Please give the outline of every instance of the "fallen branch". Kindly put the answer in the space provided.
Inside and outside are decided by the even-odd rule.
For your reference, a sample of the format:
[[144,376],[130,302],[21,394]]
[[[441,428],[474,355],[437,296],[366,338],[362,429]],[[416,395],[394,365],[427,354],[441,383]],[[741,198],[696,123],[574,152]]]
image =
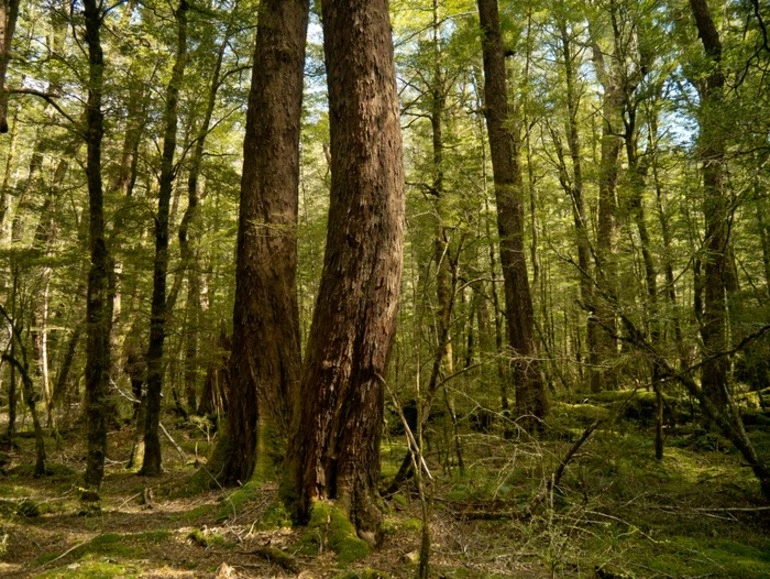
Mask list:
[[81,542],[68,549],[64,552],[58,556],[53,559],[49,560],[38,566],[38,570],[39,569],[54,563],[62,559],[71,553],[79,548],[84,546],[100,536],[101,534],[100,532],[92,537]]
[[[207,554],[218,554],[231,556],[235,553],[245,555],[256,555],[287,570],[295,574],[299,572],[299,565],[294,558],[278,548],[265,546],[266,547],[258,547],[249,551],[229,551],[209,550]],[[257,565],[245,563],[234,563],[233,566],[236,567],[240,566],[246,568],[253,567],[257,567]]]
[[176,442],[171,436],[170,434],[163,424],[159,422],[159,426],[165,435],[169,440],[175,448],[182,458],[183,462],[187,461],[186,455],[183,450]]
[[560,483],[567,465],[569,464],[583,444],[584,444],[599,425],[599,421],[597,420],[586,428],[578,440],[573,445],[561,461],[559,465],[549,479],[544,489],[531,500],[528,510],[530,513],[541,504],[554,489],[558,487]]

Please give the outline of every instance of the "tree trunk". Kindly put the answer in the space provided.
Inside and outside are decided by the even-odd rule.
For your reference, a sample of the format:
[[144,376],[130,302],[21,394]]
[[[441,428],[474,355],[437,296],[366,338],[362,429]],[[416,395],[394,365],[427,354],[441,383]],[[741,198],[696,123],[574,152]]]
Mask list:
[[8,93],[5,85],[7,69],[10,58],[10,50],[18,15],[19,4],[19,0],[0,0],[0,133],[7,133],[9,128],[7,120]]
[[306,522],[316,499],[335,499],[362,536],[373,538],[383,517],[377,505],[383,413],[384,378],[394,337],[403,260],[404,194],[402,151],[391,32],[387,1],[323,0],[324,42],[328,78],[331,128],[331,198],[324,264],[300,386],[301,408],[295,420],[287,467],[295,495],[291,505],[299,522]]
[[168,266],[169,218],[169,208],[176,171],[174,157],[176,147],[178,98],[187,58],[187,17],[188,5],[186,0],[181,0],[175,14],[177,26],[177,43],[174,66],[166,93],[166,105],[164,115],[164,135],[157,214],[155,220],[155,256],[153,272],[153,287],[149,344],[147,356],[147,387],[144,441],[145,448],[144,459],[140,473],[147,476],[158,476],[162,471],[162,458],[158,431],[159,427],[164,368],[163,357],[168,312],[166,297],[166,282]]
[[528,279],[524,243],[523,189],[517,142],[508,127],[509,122],[504,49],[499,23],[497,0],[478,0],[483,42],[485,112],[491,152],[497,209],[501,265],[503,271],[509,344],[514,354],[513,368],[516,385],[516,409],[519,416],[526,417],[523,424],[529,430],[537,426],[548,410],[548,402],[537,356],[534,334],[534,314]]
[[596,364],[604,367],[592,373],[591,391],[595,392],[617,388],[617,375],[612,366],[617,355],[615,307],[617,295],[617,265],[616,260],[618,231],[617,222],[617,188],[619,157],[622,144],[621,131],[622,122],[621,115],[623,94],[617,60],[618,55],[613,55],[611,64],[606,64],[600,47],[594,42],[593,55],[596,71],[604,90],[602,111],[601,157],[599,167],[599,193],[595,263],[595,280],[598,290],[592,305],[592,322],[598,325],[595,336]]
[[89,240],[91,260],[87,292],[87,328],[86,393],[85,405],[87,425],[87,466],[85,476],[85,485],[99,489],[103,477],[107,440],[106,428],[108,407],[107,401],[110,366],[110,337],[112,314],[112,300],[109,290],[109,277],[112,265],[105,237],[105,224],[101,168],[101,147],[103,132],[102,94],[104,61],[100,40],[100,33],[103,11],[95,0],[84,0],[84,10],[89,62],[88,98],[86,108],[87,177],[89,200]]
[[[269,423],[286,437],[297,397],[296,393],[301,365],[298,303],[296,286],[299,165],[299,141],[306,34],[310,6],[306,0],[267,0],[261,2],[244,147],[244,166],[241,188],[232,351],[229,364],[230,388],[227,430],[214,453],[213,471],[221,484],[237,484],[247,482],[254,472],[258,451],[257,422]],[[260,402],[268,411],[261,417],[258,410]]]
[[728,401],[727,385],[729,365],[729,358],[717,354],[727,350],[727,310],[725,300],[725,284],[728,272],[729,203],[724,192],[726,165],[725,157],[726,145],[725,129],[721,123],[725,78],[722,69],[722,45],[716,28],[705,0],[690,0],[690,4],[704,49],[711,66],[708,76],[698,87],[701,100],[699,115],[700,128],[699,155],[702,165],[704,194],[705,246],[701,260],[704,265],[703,282],[705,296],[701,328],[705,358],[701,378],[704,393],[719,410],[724,409]]
[[[573,220],[576,231],[581,303],[581,307],[589,313],[586,325],[586,345],[588,352],[588,363],[590,374],[590,384],[594,384],[602,378],[596,375],[600,372],[599,366],[597,341],[600,328],[595,315],[595,296],[592,281],[590,236],[588,232],[583,185],[583,157],[578,122],[580,91],[576,86],[575,63],[573,53],[573,42],[565,22],[561,20],[558,24],[560,32],[567,94],[566,102],[568,115],[567,130],[567,138],[572,170],[571,179],[564,178],[563,185],[568,191],[571,201]],[[566,174],[566,164],[562,163],[563,169]]]
[[201,276],[198,263],[199,213],[200,192],[199,181],[206,139],[209,132],[217,95],[221,82],[220,77],[223,58],[231,36],[231,26],[229,26],[218,51],[212,78],[204,117],[197,132],[196,142],[191,158],[187,186],[188,204],[180,224],[178,235],[182,261],[180,275],[186,274],[188,282],[185,306],[184,353],[184,371],[185,399],[189,413],[195,413],[197,406],[196,400],[198,376],[198,339],[201,321]]

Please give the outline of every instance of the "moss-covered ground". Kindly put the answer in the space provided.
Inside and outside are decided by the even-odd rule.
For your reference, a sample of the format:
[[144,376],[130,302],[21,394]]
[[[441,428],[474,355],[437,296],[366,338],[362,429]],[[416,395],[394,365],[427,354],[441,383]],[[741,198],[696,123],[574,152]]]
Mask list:
[[[465,469],[458,469],[456,448],[447,449],[440,422],[433,428],[426,458],[434,480],[429,483],[432,576],[450,578],[522,577],[726,578],[757,579],[770,577],[770,508],[761,498],[757,483],[728,442],[687,418],[687,405],[669,401],[678,419],[668,430],[663,461],[653,457],[652,425],[639,419],[647,414],[644,396],[634,407],[624,406],[620,395],[609,394],[592,400],[555,404],[544,435],[535,441],[522,433],[506,438],[494,427],[483,433],[462,429],[459,441]],[[199,577],[407,578],[415,576],[423,524],[416,490],[410,482],[386,501],[381,546],[371,550],[332,503],[317,503],[308,527],[292,528],[273,481],[252,481],[239,488],[190,493],[188,483],[196,469],[195,450],[201,459],[207,451],[205,432],[179,423],[170,432],[189,456],[186,461],[172,448],[165,448],[163,477],[145,478],[124,470],[132,436],[129,427],[110,434],[109,457],[99,510],[86,510],[79,500],[85,453],[79,434],[64,432],[59,444],[47,438],[49,475],[36,480],[32,475],[33,438],[17,437],[18,449],[9,450],[0,481],[0,577],[94,578]],[[605,423],[590,437],[567,467],[558,489],[545,491],[551,473],[588,423],[616,415],[621,409],[623,417]],[[386,436],[383,443],[383,484],[395,475],[406,448],[400,436]],[[770,450],[770,431],[760,422],[748,430],[761,453]]]

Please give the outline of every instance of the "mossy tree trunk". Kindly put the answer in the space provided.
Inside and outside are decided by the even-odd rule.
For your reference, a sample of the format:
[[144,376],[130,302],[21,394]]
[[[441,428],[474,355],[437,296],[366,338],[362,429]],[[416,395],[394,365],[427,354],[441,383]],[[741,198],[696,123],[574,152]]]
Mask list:
[[377,488],[380,470],[380,443],[383,421],[384,378],[394,337],[403,258],[404,214],[404,179],[392,40],[387,0],[374,0],[370,2],[324,0],[323,7],[324,42],[329,91],[331,134],[331,196],[325,258],[319,291],[310,332],[300,388],[301,403],[288,456],[288,474],[295,496],[287,498],[299,522],[307,522],[318,499],[335,499],[361,535],[374,540],[381,521]]
[[[258,422],[267,420],[282,435],[287,435],[293,409],[296,404],[296,392],[301,365],[298,303],[296,285],[299,166],[299,143],[306,33],[309,15],[309,3],[305,0],[267,0],[261,3],[244,144],[244,163],[241,188],[232,351],[229,364],[229,406],[226,432],[215,449],[209,469],[223,485],[244,483],[252,476],[257,461],[258,447]],[[258,411],[260,404],[268,410],[261,417]]]

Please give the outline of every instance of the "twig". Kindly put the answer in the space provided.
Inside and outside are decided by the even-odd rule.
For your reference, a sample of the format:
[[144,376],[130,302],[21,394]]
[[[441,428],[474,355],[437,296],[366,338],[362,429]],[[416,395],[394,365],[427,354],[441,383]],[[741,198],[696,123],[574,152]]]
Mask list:
[[599,425],[598,419],[586,428],[579,439],[571,447],[547,482],[546,487],[531,500],[528,511],[531,512],[547,498],[548,494],[558,487],[566,467],[573,458],[577,452]]
[[60,560],[77,549],[87,544],[97,538],[102,534],[100,532],[92,537],[83,541],[80,543],[75,545],[64,552],[55,558],[44,563],[38,566],[38,569],[42,568],[55,562]]
[[[706,513],[711,512],[763,512],[770,511],[770,506],[762,506],[758,507],[732,507],[710,508],[706,507],[700,508],[691,508],[689,511]],[[678,510],[683,511],[684,509],[675,507],[675,506],[660,505],[659,508],[663,510]]]
[[118,509],[122,508],[125,505],[129,502],[143,494],[144,491],[143,491],[131,496],[122,502],[117,508]]
[[[299,565],[293,557],[277,548],[264,546],[248,551],[231,551],[207,550],[207,554],[212,554],[231,555],[235,554],[250,555],[257,555],[272,563],[274,563],[287,570],[295,574],[299,572]],[[260,565],[245,563],[234,563],[233,567],[241,567],[248,568],[261,567]]]
[[159,426],[165,435],[169,440],[175,448],[180,455],[183,461],[186,462],[187,458],[183,450],[175,441],[165,427],[160,421]]

